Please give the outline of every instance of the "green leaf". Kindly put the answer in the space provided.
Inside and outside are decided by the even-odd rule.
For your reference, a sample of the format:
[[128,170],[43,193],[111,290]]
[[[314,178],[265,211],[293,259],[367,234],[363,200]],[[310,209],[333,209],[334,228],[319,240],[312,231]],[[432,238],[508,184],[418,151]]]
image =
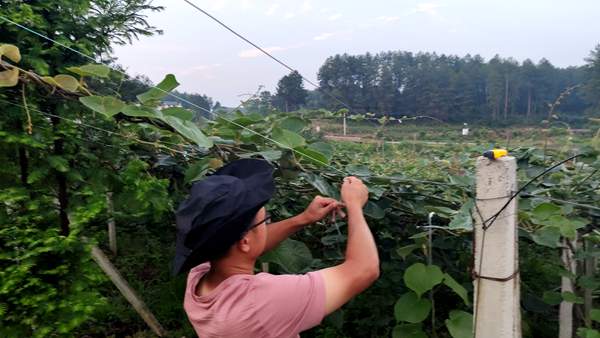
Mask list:
[[463,205],[454,216],[449,224],[449,229],[473,230],[473,224],[471,215],[471,211],[474,206],[473,200],[471,199]]
[[264,158],[266,160],[270,162],[276,161],[280,159],[283,153],[279,150],[263,150],[265,151],[256,152],[241,154],[238,156],[241,158],[250,158],[256,156],[260,156]]
[[419,323],[425,320],[429,315],[431,308],[431,302],[427,299],[422,299],[413,292],[408,292],[401,296],[396,303],[394,307],[394,314],[397,321],[400,322]]
[[173,116],[178,118],[182,120],[190,121],[193,119],[194,113],[193,111],[184,108],[178,107],[170,107],[168,108],[162,109],[161,111],[164,116]]
[[296,133],[300,133],[308,124],[308,122],[298,117],[287,117],[279,122],[279,127]]
[[534,242],[540,245],[546,246],[552,248],[559,247],[559,242],[561,234],[559,228],[552,226],[546,226],[537,230],[531,235]]
[[308,145],[308,148],[312,150],[317,151],[322,154],[327,158],[327,162],[329,162],[333,156],[333,152],[334,150],[332,146],[328,143],[324,142],[316,142]]
[[600,309],[591,309],[590,313],[590,317],[592,320],[600,323]]
[[469,313],[463,311],[457,310],[452,310],[449,315],[450,318],[445,321],[448,330],[453,338],[473,338],[473,315]]
[[185,172],[184,182],[187,183],[193,182],[201,179],[205,177],[205,175],[208,171],[210,169],[209,164],[211,158],[206,157],[194,162],[194,163],[189,166]]
[[295,133],[288,130],[279,128],[274,128],[272,134],[272,139],[278,143],[277,145],[285,148],[292,149],[306,145],[305,139],[301,136]]
[[593,276],[581,276],[577,281],[578,285],[584,288],[595,290],[596,289],[600,286],[600,280],[598,280]]
[[72,92],[76,92],[79,87],[79,81],[74,77],[70,75],[61,74],[54,76],[54,80],[59,87],[67,91]]
[[557,305],[561,303],[562,301],[562,297],[560,293],[552,291],[545,291],[543,294],[542,299],[546,304],[553,305]]
[[107,78],[110,72],[111,68],[103,64],[87,64],[82,66],[76,67],[68,67],[67,70],[72,72],[81,76],[92,76],[104,78]]
[[411,244],[406,246],[400,247],[396,249],[396,253],[404,259],[409,255],[415,250],[421,248],[421,246],[417,244]]
[[55,169],[60,172],[67,172],[69,168],[69,166],[68,162],[65,158],[58,156],[48,156],[47,159],[51,167]]
[[566,291],[568,292],[562,292],[561,295],[563,300],[570,303],[581,304],[583,304],[584,303],[583,298],[578,296],[572,292]]
[[406,269],[404,276],[404,280],[407,287],[416,292],[419,297],[424,293],[430,290],[435,286],[441,283],[444,279],[444,275],[438,266],[434,265],[429,265],[427,266],[421,263],[415,263]]
[[470,302],[469,301],[468,293],[466,289],[450,276],[449,274],[445,273],[444,275],[444,279],[443,283],[451,289],[459,296],[460,296],[466,305],[468,306]]
[[137,95],[138,100],[145,105],[156,105],[162,99],[167,96],[169,92],[176,88],[179,84],[173,74],[168,74],[159,84],[145,92],[141,94]]
[[333,187],[329,182],[319,175],[312,173],[307,172],[302,172],[299,176],[303,178],[316,189],[318,190],[320,194],[327,197],[331,197],[339,200],[339,194],[338,190]]
[[305,159],[314,164],[324,166],[322,165],[327,165],[329,162],[328,158],[323,154],[317,151],[310,149],[306,147],[299,147],[294,149],[295,153],[300,156],[300,159]]
[[531,213],[536,219],[541,221],[545,220],[551,216],[554,215],[560,215],[561,211],[560,207],[554,204],[550,203],[541,203],[533,209]]
[[350,175],[357,176],[370,176],[373,174],[372,173],[368,167],[364,165],[359,165],[351,164],[346,166],[346,170]]
[[12,87],[17,85],[18,83],[19,74],[19,70],[15,68],[3,71],[0,72],[0,87]]
[[161,119],[172,127],[180,134],[186,138],[196,143],[199,147],[206,148],[210,148],[213,146],[213,142],[191,121],[185,121],[173,116],[165,116]]
[[304,271],[310,267],[313,259],[311,252],[304,243],[290,239],[286,239],[274,249],[266,253],[261,256],[261,261],[274,263],[279,265],[288,273],[298,273]]
[[91,109],[108,117],[111,117],[120,112],[125,107],[125,103],[118,99],[114,97],[110,96],[86,96],[84,97],[80,97],[79,101],[87,107]]
[[376,219],[383,219],[385,216],[385,211],[375,202],[369,200],[366,204],[363,210],[365,215],[371,218]]
[[12,61],[16,63],[19,63],[21,59],[21,56],[19,48],[14,45],[10,44],[0,44],[0,58],[5,57]]
[[399,324],[394,327],[392,334],[392,338],[428,338],[426,334],[422,330],[420,324]]
[[131,105],[127,105],[122,108],[122,113],[128,116],[135,117],[144,117],[157,118],[161,118],[162,116],[161,112],[155,109],[148,107]]
[[600,338],[600,331],[592,329],[586,328],[579,328],[577,331],[577,335],[581,338]]

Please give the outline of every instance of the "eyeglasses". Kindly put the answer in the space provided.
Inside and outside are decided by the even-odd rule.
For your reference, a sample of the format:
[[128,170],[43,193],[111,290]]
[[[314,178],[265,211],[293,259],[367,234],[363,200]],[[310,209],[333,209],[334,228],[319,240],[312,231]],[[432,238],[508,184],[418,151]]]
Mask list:
[[262,223],[266,223],[267,225],[271,223],[271,216],[269,212],[266,212],[266,218],[261,221],[252,225],[247,229],[250,230],[262,224]]

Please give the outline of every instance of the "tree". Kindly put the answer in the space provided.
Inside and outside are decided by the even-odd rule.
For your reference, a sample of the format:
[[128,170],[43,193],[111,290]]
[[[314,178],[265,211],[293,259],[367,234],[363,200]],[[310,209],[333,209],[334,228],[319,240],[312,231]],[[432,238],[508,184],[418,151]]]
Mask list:
[[585,67],[585,85],[583,89],[586,100],[591,104],[594,109],[599,110],[600,108],[600,43],[595,48],[595,49],[591,51],[589,57],[585,59],[587,63]]
[[287,112],[299,109],[303,105],[304,105],[309,92],[304,88],[302,76],[296,71],[294,71],[289,74],[281,78],[278,83],[276,97],[277,95],[279,106],[278,108]]

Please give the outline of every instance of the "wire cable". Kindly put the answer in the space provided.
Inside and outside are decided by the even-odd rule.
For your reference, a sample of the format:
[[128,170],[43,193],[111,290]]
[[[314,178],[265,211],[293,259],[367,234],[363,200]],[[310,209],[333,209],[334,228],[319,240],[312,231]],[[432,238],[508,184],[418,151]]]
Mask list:
[[[188,0],[182,0],[208,17],[244,41],[260,51],[267,56],[285,68],[293,72],[297,72],[301,77],[304,81],[310,84],[317,89],[320,89],[320,86],[315,83],[301,74],[300,72],[262,48],[233,29],[222,21],[218,19],[192,2]],[[332,94],[328,91],[322,91],[327,95],[342,105],[349,110],[353,110],[351,107],[336,96]]]

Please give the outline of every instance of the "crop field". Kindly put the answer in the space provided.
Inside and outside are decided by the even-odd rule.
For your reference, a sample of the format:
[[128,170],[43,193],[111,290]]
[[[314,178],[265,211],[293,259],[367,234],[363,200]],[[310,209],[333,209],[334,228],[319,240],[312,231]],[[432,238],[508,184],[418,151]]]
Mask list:
[[[256,94],[237,95],[245,100],[227,107],[204,94],[180,92],[180,81],[200,72],[205,80],[231,60],[248,61],[263,52],[289,70],[294,69],[267,52],[292,53],[345,33],[321,33],[302,43],[239,51],[236,58],[227,58],[218,44],[206,49],[206,53],[219,51],[223,63],[204,62],[188,67],[178,58],[166,60],[181,72],[162,74],[155,85],[146,75],[132,75],[119,61],[113,49],[163,32],[149,23],[147,14],[165,9],[147,0],[52,2],[9,0],[0,11],[0,279],[0,338],[82,337],[196,337],[183,306],[187,275],[173,275],[177,231],[176,210],[189,195],[191,187],[233,160],[252,158],[266,161],[274,168],[275,194],[265,207],[275,222],[301,214],[318,194],[341,201],[340,186],[347,175],[361,178],[369,192],[363,212],[379,252],[379,279],[315,326],[301,333],[301,337],[482,338],[475,334],[481,280],[517,283],[521,302],[513,302],[512,318],[520,318],[523,338],[600,338],[600,44],[592,51],[585,65],[560,68],[543,59],[537,63],[496,56],[488,61],[478,55],[456,56],[425,52],[396,51],[327,57],[317,74],[319,85],[294,70],[280,79],[275,95],[260,86]],[[302,274],[344,263],[349,223],[332,212],[324,219],[308,226],[307,213],[295,219],[294,233],[270,251],[257,250],[244,273]],[[499,218],[508,219],[518,244],[518,267],[509,277],[479,276],[476,266],[480,229],[487,230]],[[477,161],[485,151],[504,148],[516,163],[516,188],[509,195],[477,197]],[[480,201],[509,200],[487,220],[481,215]],[[437,5],[423,3],[411,16],[437,13]],[[374,20],[390,26],[401,17],[382,16]],[[518,203],[509,215],[501,214],[514,198]],[[329,13],[329,23],[347,16]],[[186,0],[180,4],[208,13]],[[360,210],[350,203],[348,209],[360,217]],[[272,15],[289,21],[295,14]],[[151,51],[171,50],[173,43]],[[304,82],[312,84],[315,90],[304,89]],[[254,43],[228,28],[255,48]],[[304,2],[306,14],[313,9]]]

